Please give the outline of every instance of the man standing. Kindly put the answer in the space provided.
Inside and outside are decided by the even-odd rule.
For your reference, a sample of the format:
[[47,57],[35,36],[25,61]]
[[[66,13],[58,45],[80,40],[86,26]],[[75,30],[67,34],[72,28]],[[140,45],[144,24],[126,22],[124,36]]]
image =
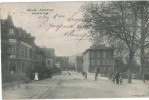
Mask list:
[[100,70],[100,68],[98,68],[95,74],[95,81],[97,81],[98,74]]
[[116,72],[116,77],[115,75],[116,80],[116,84],[119,84],[120,75],[119,72]]

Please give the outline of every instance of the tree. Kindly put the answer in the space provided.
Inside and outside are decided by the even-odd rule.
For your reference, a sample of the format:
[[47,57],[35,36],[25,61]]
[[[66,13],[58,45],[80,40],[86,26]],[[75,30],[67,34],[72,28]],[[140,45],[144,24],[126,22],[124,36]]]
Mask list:
[[141,27],[140,25],[141,30],[141,34],[140,45],[141,43],[140,52],[140,61],[141,65],[140,69],[140,73],[141,79],[143,75],[144,77],[144,65],[145,61],[144,48],[146,45],[145,46],[145,41],[147,38],[148,36],[149,38],[149,2],[145,1],[144,2],[140,2],[140,11],[139,9],[140,13],[140,18],[141,22],[140,20],[141,24],[140,22]]
[[138,28],[139,20],[139,6],[140,2],[130,1],[117,1],[113,2],[101,2],[100,4],[96,2],[90,3],[88,3],[81,7],[84,14],[83,19],[84,17],[84,23],[91,34],[97,34],[96,37],[94,35],[93,37],[95,41],[97,38],[97,36],[101,38],[102,37],[110,37],[110,38],[122,40],[126,45],[128,50],[129,63],[128,64],[128,83],[131,83],[131,76],[130,78],[132,62],[136,51],[139,47],[140,43],[139,42],[140,28]]

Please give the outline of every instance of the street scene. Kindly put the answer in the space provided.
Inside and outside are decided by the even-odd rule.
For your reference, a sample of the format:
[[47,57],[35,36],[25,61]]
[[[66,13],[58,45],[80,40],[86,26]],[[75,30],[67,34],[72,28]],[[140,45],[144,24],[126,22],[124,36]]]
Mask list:
[[[94,81],[94,76],[93,74],[89,74],[87,81],[86,79],[85,81],[81,74],[73,71],[69,71],[70,75],[65,71],[61,75],[57,75],[50,79],[48,79],[41,81],[35,81],[29,84],[22,84],[19,89],[17,85],[14,87],[14,91],[12,91],[12,88],[8,88],[7,87],[6,92],[4,88],[3,97],[4,99],[8,99],[12,98],[17,99],[54,99],[61,99],[84,98],[127,98],[137,98],[148,97],[149,95],[149,89],[148,91],[149,85],[149,81],[145,84],[138,80],[133,80],[133,82],[132,84],[128,84],[126,80],[121,84],[113,84],[112,81],[107,78],[98,77],[98,81]],[[141,88],[140,86],[141,84]]]
[[61,99],[94,98],[149,98],[149,1],[110,1],[90,2],[81,1],[79,2],[51,2],[29,3],[0,3],[1,38],[1,58],[2,80],[2,95],[3,99]]

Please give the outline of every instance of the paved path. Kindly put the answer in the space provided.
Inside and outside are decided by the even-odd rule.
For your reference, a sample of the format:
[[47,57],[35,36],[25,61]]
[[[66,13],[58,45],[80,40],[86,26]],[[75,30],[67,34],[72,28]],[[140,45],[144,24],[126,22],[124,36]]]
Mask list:
[[63,72],[62,75],[58,75],[53,77],[52,79],[48,79],[40,81],[35,81],[29,84],[25,84],[21,85],[21,88],[19,88],[15,87],[15,90],[10,89],[12,88],[3,89],[3,98],[6,99],[50,99],[55,99],[60,98],[64,99],[69,98],[69,99],[74,98],[119,98],[124,97],[122,98],[135,97],[149,97],[149,84],[144,84],[140,81],[135,80],[134,79],[132,84],[128,84],[126,79],[123,84],[113,84],[111,80],[109,80],[106,78],[99,78],[98,81],[94,81],[94,76],[91,75],[87,80],[84,80],[84,79],[81,74],[79,74],[75,72],[70,72],[71,74],[70,76],[67,72]]

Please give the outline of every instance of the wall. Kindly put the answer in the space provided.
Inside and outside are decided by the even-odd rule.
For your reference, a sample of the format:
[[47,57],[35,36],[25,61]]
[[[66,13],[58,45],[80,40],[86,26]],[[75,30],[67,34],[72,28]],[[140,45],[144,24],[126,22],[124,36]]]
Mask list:
[[88,72],[90,61],[90,52],[86,52],[83,56],[83,72],[84,70],[87,74]]

